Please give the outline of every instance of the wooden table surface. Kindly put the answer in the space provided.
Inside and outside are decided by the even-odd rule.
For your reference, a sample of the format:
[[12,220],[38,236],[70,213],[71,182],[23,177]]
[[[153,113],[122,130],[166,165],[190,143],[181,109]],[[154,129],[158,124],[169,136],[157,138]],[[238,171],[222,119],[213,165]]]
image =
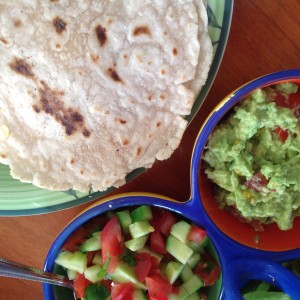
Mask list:
[[[210,91],[203,105],[185,133],[181,144],[169,160],[158,162],[149,170],[123,187],[118,189],[114,194],[124,192],[154,192],[183,201],[188,199],[190,194],[190,181],[189,174],[191,155],[194,142],[198,132],[207,115],[220,100],[230,92],[242,84],[254,78],[268,73],[285,69],[300,68],[300,0],[235,0],[232,23],[228,42],[221,66]],[[0,256],[41,268],[49,248],[54,239],[64,226],[83,209],[92,203],[89,203],[62,211],[43,215],[24,217],[0,217]],[[42,285],[38,283],[4,278],[0,278],[0,300],[21,300],[25,299],[36,300],[43,299]]]

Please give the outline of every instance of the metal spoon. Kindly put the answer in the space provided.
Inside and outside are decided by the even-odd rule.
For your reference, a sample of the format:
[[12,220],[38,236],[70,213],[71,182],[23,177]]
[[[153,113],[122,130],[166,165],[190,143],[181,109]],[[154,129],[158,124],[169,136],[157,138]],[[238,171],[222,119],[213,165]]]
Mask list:
[[61,275],[46,272],[42,270],[15,262],[8,260],[4,258],[0,257],[0,276],[15,278],[28,280],[46,283],[64,287],[69,288],[73,290],[74,300],[76,297],[74,290],[73,281]]

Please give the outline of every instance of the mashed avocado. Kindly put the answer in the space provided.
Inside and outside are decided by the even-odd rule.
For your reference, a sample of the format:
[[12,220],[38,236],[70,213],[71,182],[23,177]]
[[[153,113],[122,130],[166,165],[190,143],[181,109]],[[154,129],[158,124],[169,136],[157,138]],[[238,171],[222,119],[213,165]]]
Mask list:
[[300,103],[295,103],[295,97],[290,101],[290,94],[298,94],[298,85],[291,83],[282,83],[274,86],[256,90],[233,109],[233,113],[217,127],[210,137],[203,158],[205,162],[205,171],[208,177],[217,185],[216,192],[216,198],[220,207],[233,206],[247,221],[258,220],[264,223],[276,222],[281,230],[286,230],[291,228],[295,216],[300,215],[300,123],[298,114]]

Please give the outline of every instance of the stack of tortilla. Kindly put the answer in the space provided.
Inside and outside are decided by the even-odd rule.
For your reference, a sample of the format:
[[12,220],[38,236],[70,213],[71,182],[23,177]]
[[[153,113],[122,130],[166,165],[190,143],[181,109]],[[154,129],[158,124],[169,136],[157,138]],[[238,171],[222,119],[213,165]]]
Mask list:
[[190,114],[195,98],[205,82],[212,59],[212,46],[207,30],[207,11],[201,0],[44,0],[0,0],[0,163],[10,165],[12,176],[24,182],[30,182],[39,187],[54,190],[64,190],[73,189],[85,192],[91,189],[103,191],[112,186],[117,187],[125,183],[125,176],[131,171],[140,167],[150,168],[155,161],[169,158],[179,144],[187,124],[184,116]]

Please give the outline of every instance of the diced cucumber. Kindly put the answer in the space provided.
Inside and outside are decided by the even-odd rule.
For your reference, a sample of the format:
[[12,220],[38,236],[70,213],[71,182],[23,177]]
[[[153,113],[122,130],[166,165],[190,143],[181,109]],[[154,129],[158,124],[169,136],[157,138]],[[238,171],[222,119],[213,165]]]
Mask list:
[[132,251],[136,251],[142,249],[147,241],[148,235],[145,235],[143,236],[129,240],[124,243],[126,247]]
[[148,234],[154,231],[154,227],[152,227],[148,221],[138,221],[140,222],[135,222],[131,224],[130,223],[129,230],[132,237],[133,238],[137,238]]
[[102,256],[99,254],[95,254],[92,261],[92,264],[97,265],[95,264],[101,265],[103,264],[102,260]]
[[79,272],[79,273],[83,274],[84,271],[86,267],[87,261],[87,254],[85,253],[78,252],[78,251],[73,253],[66,251],[64,252],[60,252],[57,258],[56,257],[55,263],[67,269],[68,269]]
[[166,250],[174,257],[183,264],[186,264],[188,260],[189,260],[193,253],[193,250],[191,249],[185,244],[179,240],[175,237],[171,235],[169,235],[166,242]]
[[135,300],[147,300],[147,298],[145,294],[142,290],[135,289],[133,292],[133,294],[132,299]]
[[93,237],[101,239],[101,231],[96,231],[92,233],[92,235]]
[[142,205],[132,211],[131,210],[131,214],[132,222],[136,222],[145,220],[148,221],[152,219],[152,214],[151,207],[144,205]]
[[129,210],[125,210],[121,211],[116,213],[116,214],[120,224],[122,231],[124,234],[128,234],[129,232],[129,226],[132,222],[132,219]]
[[85,269],[84,274],[86,278],[87,279],[93,283],[94,283],[103,280],[96,275],[101,271],[102,267],[101,265],[94,265]]
[[187,300],[201,300],[202,299],[199,293],[196,292],[192,294],[185,299]]
[[288,295],[283,292],[262,291],[252,291],[254,292],[249,292],[243,295],[243,299],[246,300],[292,300]]
[[77,271],[72,271],[74,270],[67,269],[67,273],[68,279],[73,280],[74,280],[77,274]]
[[170,234],[177,238],[179,240],[184,243],[187,243],[187,238],[189,233],[191,229],[191,225],[186,222],[187,221],[182,220],[174,224],[171,228]]
[[124,283],[131,282],[137,289],[141,289],[145,290],[147,289],[145,285],[145,284],[138,282],[137,277],[136,279],[135,269],[129,266],[129,265],[122,261],[120,261],[117,266],[115,271],[114,274],[111,275],[113,280],[117,282],[118,283]]
[[209,239],[206,235],[200,243],[196,243],[192,241],[189,242],[188,245],[192,250],[196,252],[201,253],[203,252],[205,247],[208,245]]
[[187,263],[186,265],[184,265],[183,269],[180,274],[180,278],[181,278],[183,282],[185,282],[193,276],[194,274],[191,268]]
[[194,293],[203,286],[203,281],[196,275],[194,275],[190,278],[180,286],[179,293],[179,300],[183,300],[188,298],[188,297]]
[[170,261],[167,265],[164,272],[166,277],[171,284],[173,284],[179,276],[184,266],[184,265],[179,262],[175,261]]
[[193,269],[197,264],[200,260],[201,259],[201,255],[199,253],[195,252],[194,252],[188,261],[187,264]]
[[141,249],[136,251],[139,253],[147,253],[151,254],[151,256],[155,257],[160,262],[162,260],[163,256],[163,254],[161,254],[157,253],[153,251],[148,247],[146,246]]
[[88,252],[92,251],[96,251],[101,249],[101,234],[98,230],[97,232],[93,233],[92,237],[91,237],[83,242],[79,247],[80,251]]

